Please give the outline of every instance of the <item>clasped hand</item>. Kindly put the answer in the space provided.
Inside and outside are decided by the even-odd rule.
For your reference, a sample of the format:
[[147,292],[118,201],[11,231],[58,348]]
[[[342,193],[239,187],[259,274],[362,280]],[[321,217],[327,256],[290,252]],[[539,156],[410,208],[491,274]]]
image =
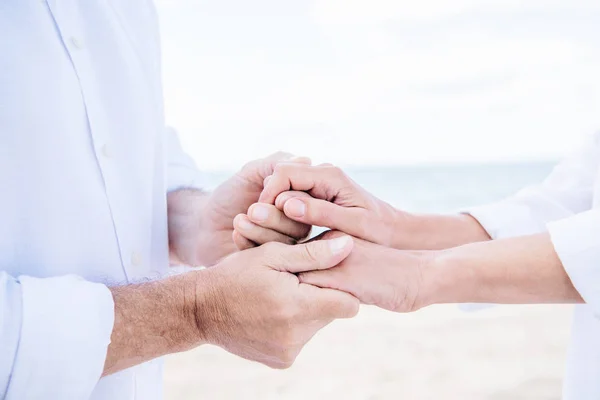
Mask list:
[[290,237],[297,237],[301,233],[307,234],[312,226],[326,227],[330,230],[312,240],[330,239],[344,233],[353,237],[355,244],[350,256],[334,268],[298,273],[301,282],[324,288],[341,290],[353,295],[363,303],[398,312],[414,311],[426,305],[420,296],[423,273],[422,269],[428,258],[426,252],[397,251],[397,228],[402,225],[403,214],[390,205],[370,194],[351,179],[339,168],[329,165],[314,166],[295,163],[279,163],[272,174],[266,178],[259,202],[249,207],[247,214],[239,214],[234,221],[233,239],[239,249],[243,250],[274,241],[290,244]]

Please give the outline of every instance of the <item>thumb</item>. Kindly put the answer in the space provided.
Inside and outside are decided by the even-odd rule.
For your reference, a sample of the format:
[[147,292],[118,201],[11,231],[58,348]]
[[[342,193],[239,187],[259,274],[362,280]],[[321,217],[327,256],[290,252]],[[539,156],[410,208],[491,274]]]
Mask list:
[[287,192],[280,195],[277,199],[276,203],[279,209],[281,209],[287,217],[295,221],[310,225],[341,231],[356,237],[361,237],[365,234],[362,231],[365,212],[364,208],[354,207],[344,207],[325,200],[318,199],[308,196],[296,194],[298,192]]
[[350,255],[352,251],[354,243],[350,236],[345,235],[331,240],[322,240],[291,246],[276,245],[268,247],[267,256],[271,261],[268,265],[272,268],[283,272],[298,273],[316,270],[323,270],[335,267]]

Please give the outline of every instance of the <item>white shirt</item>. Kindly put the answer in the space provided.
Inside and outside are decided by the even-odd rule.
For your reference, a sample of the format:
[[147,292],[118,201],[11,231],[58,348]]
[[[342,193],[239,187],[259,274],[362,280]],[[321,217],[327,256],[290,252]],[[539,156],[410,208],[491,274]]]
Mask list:
[[161,83],[159,36],[156,13],[151,0],[4,0],[0,2],[0,240],[0,397],[12,400],[45,399],[158,399],[162,397],[162,363],[158,360],[100,379],[113,325],[113,300],[104,283],[126,283],[162,275],[168,268],[166,193],[170,189],[199,186],[198,175],[192,161],[182,153],[173,131],[165,127]]
[[576,306],[568,355],[563,394],[564,400],[600,400],[600,134],[596,134],[576,153],[559,164],[542,184],[525,189],[514,196],[499,203],[474,209],[469,211],[484,227],[493,238],[511,237],[549,231],[556,251],[573,283],[587,304]]
[[[0,317],[0,396],[9,399],[161,399],[161,361],[150,362],[100,380],[113,322],[113,303],[109,290],[101,283],[130,282],[165,273],[168,259],[165,192],[170,189],[199,186],[198,174],[191,160],[182,153],[173,131],[165,128],[161,90],[159,37],[155,12],[151,0],[5,0],[0,3],[0,185]],[[577,308],[564,391],[566,400],[600,399],[600,208],[599,141],[598,136],[577,155],[563,162],[542,185],[530,188],[505,201],[471,211],[495,239],[549,230],[559,255],[574,283],[588,304]]]

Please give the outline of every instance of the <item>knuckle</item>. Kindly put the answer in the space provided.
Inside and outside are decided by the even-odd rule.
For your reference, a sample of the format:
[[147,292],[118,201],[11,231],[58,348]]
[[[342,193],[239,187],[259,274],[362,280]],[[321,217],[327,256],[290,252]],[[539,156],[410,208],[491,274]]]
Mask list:
[[346,176],[345,175],[344,171],[339,167],[335,166],[330,166],[329,169],[332,175],[339,178],[342,177]]
[[283,346],[279,348],[281,349],[277,352],[276,358],[278,359],[281,369],[285,369],[289,368],[293,365],[299,354],[299,351],[297,345],[291,345],[287,346]]
[[316,220],[320,224],[326,227],[331,228],[333,223],[333,218],[329,209],[324,204],[320,204],[322,205],[320,206],[313,207],[313,214]]
[[248,162],[242,166],[241,171],[244,172],[253,171],[257,169],[260,163],[260,161],[258,160],[255,160]]
[[290,349],[285,352],[283,362],[284,362],[284,366],[287,368],[291,367],[294,364],[298,354],[295,350]]
[[315,244],[318,242],[313,242],[303,246],[303,249],[302,254],[305,259],[306,260],[310,262],[319,262],[320,258]]
[[269,366],[274,369],[279,370],[286,370],[292,367],[293,363],[287,363],[283,361],[278,361],[280,362],[272,362]]
[[270,175],[266,177],[263,181],[263,187],[267,187],[269,183],[269,182],[272,178],[272,175]]
[[290,158],[294,156],[290,153],[283,151],[278,151],[274,153],[269,157],[269,158],[281,161],[281,160],[285,160]]
[[357,214],[355,223],[356,235],[361,238],[365,238],[368,233],[372,228],[372,224],[369,217],[367,213],[362,211]]
[[287,164],[283,163],[278,163],[274,168],[274,175],[277,174],[282,175],[280,174],[285,174],[285,172],[289,167]]
[[360,303],[357,301],[353,301],[347,308],[347,312],[346,316],[349,318],[353,318],[358,315],[358,314],[360,310]]
[[270,262],[276,261],[280,258],[283,250],[284,250],[285,246],[284,244],[277,242],[268,242],[261,246],[263,250],[263,254]]
[[278,366],[277,369],[284,370],[288,369],[292,367],[295,361],[295,357],[293,357],[289,354],[286,352],[281,358]]

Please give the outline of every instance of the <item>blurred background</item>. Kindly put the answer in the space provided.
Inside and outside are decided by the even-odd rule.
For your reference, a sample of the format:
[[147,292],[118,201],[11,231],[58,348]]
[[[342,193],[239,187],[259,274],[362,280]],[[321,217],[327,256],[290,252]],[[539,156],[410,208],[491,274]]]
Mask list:
[[[396,206],[415,212],[450,212],[500,199],[523,186],[542,180],[556,162],[600,126],[600,2],[589,0],[300,0],[292,1],[262,0],[157,0],[162,27],[165,96],[168,122],[179,130],[183,144],[205,173],[209,187],[214,187],[246,162],[282,150],[343,166],[364,187]],[[317,335],[290,371],[272,371],[209,347],[167,359],[166,394],[168,399],[559,399],[570,317],[569,306],[499,307],[467,314],[452,306],[438,306],[410,315],[397,315],[365,307],[355,320],[337,322]]]

